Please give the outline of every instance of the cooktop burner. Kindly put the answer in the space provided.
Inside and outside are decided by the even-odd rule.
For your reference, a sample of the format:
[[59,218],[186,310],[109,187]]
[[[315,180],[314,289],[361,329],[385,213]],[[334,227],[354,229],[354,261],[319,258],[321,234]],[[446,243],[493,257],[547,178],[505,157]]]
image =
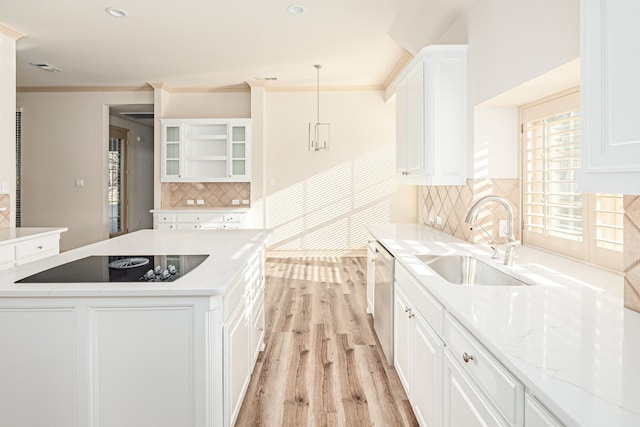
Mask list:
[[17,281],[16,283],[85,283],[108,282],[171,282],[183,276],[198,266],[206,259],[209,255],[125,255],[123,256],[91,256],[83,258],[45,270]]

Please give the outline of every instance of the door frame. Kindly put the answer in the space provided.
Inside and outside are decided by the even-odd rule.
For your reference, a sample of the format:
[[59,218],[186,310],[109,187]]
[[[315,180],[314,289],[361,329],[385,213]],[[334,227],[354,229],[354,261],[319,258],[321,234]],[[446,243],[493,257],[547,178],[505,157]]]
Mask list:
[[[121,171],[121,187],[122,191],[121,204],[121,220],[122,230],[117,233],[109,233],[110,238],[128,233],[129,205],[128,183],[129,165],[129,152],[128,148],[129,140],[129,129],[124,128],[113,125],[109,125],[109,140],[112,138],[116,138],[124,140],[123,149],[122,148],[123,154],[124,170]],[[109,213],[109,206],[107,206],[108,215]],[[109,194],[107,190],[107,198]],[[107,155],[109,150],[107,149]]]

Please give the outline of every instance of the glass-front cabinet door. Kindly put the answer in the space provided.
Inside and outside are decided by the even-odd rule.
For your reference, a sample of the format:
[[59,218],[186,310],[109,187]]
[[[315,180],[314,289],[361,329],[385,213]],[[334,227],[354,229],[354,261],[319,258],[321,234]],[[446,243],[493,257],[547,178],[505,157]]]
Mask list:
[[230,164],[231,168],[230,175],[237,178],[244,177],[248,178],[249,172],[247,152],[247,138],[248,130],[246,125],[242,125],[231,125],[231,160]]
[[167,125],[162,127],[163,151],[163,168],[162,173],[163,179],[179,179],[181,176],[181,153],[182,129],[181,125],[178,124],[174,125]]

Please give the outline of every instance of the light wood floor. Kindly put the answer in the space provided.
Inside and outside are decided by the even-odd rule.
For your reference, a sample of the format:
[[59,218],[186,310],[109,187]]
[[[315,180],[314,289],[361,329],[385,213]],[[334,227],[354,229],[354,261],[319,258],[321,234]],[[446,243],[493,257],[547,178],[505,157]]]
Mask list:
[[266,330],[266,348],[257,361],[236,425],[241,426],[407,426],[418,425],[394,368],[387,365],[372,329],[372,317],[366,314],[366,257],[306,257],[302,258],[268,258],[266,264],[265,316]]

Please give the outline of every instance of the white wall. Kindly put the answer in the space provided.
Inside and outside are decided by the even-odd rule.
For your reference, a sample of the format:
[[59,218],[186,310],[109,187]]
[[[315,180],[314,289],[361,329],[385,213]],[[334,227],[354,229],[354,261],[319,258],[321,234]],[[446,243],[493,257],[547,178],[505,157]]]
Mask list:
[[[51,92],[41,93],[19,92],[17,96],[17,105],[23,108],[23,136],[22,159],[23,171],[22,226],[66,226],[70,230],[61,236],[61,249],[66,250],[108,238],[107,203],[107,181],[108,105],[153,103],[153,91],[137,91],[133,92]],[[77,179],[84,179],[84,187],[78,189],[74,184]]]
[[159,118],[248,118],[251,114],[251,98],[249,88],[245,91],[223,92],[201,92],[197,93],[183,92],[169,92],[163,101],[166,105],[163,106],[163,115]]
[[[565,79],[567,73],[575,72],[575,66],[569,66],[580,56],[579,10],[580,0],[484,0],[476,2],[438,39],[437,43],[464,43],[469,45],[469,84],[470,118],[474,126],[472,136],[474,158],[469,166],[471,178],[518,178],[518,148],[519,140],[517,107],[532,100],[532,90],[521,90],[531,82],[539,80],[536,86],[540,98],[550,94],[545,87],[555,92],[577,85],[574,79]],[[498,97],[510,102],[500,102],[502,109],[489,106]],[[540,76],[554,75],[540,81]],[[565,87],[558,86],[566,81]]]
[[128,229],[130,233],[137,230],[153,228],[152,215],[149,211],[153,208],[153,200],[154,178],[153,174],[154,162],[154,130],[152,126],[147,126],[115,116],[109,116],[110,124],[129,130],[128,159],[128,196],[129,200],[128,221]]
[[417,221],[417,192],[414,186],[397,186],[395,176],[395,104],[383,102],[383,91],[337,91],[321,92],[320,121],[331,123],[331,151],[308,152],[308,123],[316,120],[316,93],[312,91],[267,91],[265,133],[266,226],[275,230],[269,244],[271,248],[287,250],[312,249],[349,249],[365,247],[366,241],[365,223],[412,222]]
[[10,186],[9,190],[10,198],[10,226],[15,226],[15,189],[16,175],[15,160],[16,162],[15,152],[16,132],[15,123],[16,102],[15,104],[16,72],[16,46],[15,39],[6,35],[0,30],[0,95],[0,139],[0,184],[4,181],[8,182]]

